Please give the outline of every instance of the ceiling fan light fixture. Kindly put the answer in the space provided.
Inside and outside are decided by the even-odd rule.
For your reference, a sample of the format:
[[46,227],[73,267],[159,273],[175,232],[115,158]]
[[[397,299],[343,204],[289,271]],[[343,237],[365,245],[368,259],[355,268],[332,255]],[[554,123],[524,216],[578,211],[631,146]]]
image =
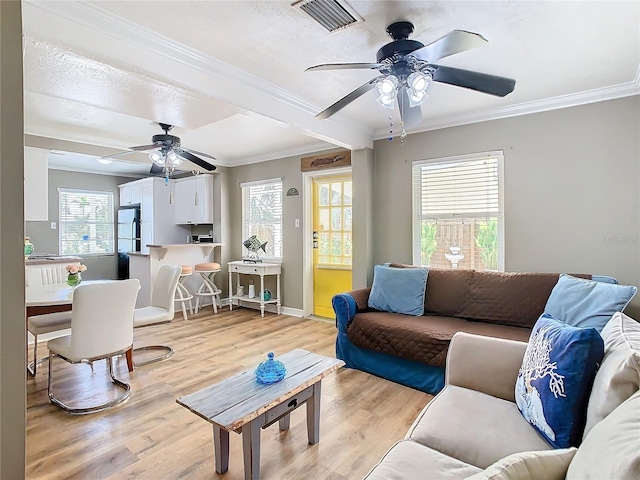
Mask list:
[[164,154],[160,152],[155,151],[148,154],[149,158],[149,159],[155,164],[161,167],[165,166],[165,156]]
[[176,167],[174,166],[178,166],[183,163],[183,159],[179,156],[172,150],[169,150],[166,155],[167,160],[170,165]]
[[378,103],[387,108],[394,109],[398,86],[398,80],[396,76],[392,75],[385,76],[376,82],[376,91],[378,95],[377,98]]
[[431,88],[433,81],[432,77],[430,75],[419,72],[412,72],[407,79],[407,93],[409,98],[410,106],[413,107],[421,105],[426,99]]

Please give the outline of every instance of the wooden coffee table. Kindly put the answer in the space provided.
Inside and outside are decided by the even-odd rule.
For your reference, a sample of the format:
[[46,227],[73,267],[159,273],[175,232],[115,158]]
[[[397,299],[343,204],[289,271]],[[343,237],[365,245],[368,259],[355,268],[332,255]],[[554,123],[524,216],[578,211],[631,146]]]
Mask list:
[[230,378],[188,395],[178,398],[177,402],[213,425],[213,434],[216,472],[223,473],[228,470],[229,458],[229,432],[242,433],[245,479],[259,479],[260,447],[260,429],[268,427],[278,420],[280,431],[288,430],[290,423],[290,413],[303,404],[307,404],[307,427],[309,444],[319,443],[320,398],[321,400],[321,379],[344,365],[344,361],[309,352],[299,348],[275,358],[284,364],[287,370],[286,377],[280,382],[269,385],[264,385],[257,382],[254,373],[255,368],[240,373]]

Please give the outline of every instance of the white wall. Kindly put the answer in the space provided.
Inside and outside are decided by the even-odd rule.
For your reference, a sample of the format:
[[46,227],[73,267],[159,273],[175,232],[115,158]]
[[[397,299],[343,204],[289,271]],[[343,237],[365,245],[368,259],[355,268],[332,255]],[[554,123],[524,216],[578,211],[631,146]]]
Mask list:
[[[505,157],[505,266],[507,271],[596,273],[614,276],[623,284],[640,285],[640,95],[620,99],[565,109],[409,135],[402,146],[399,139],[375,141],[374,191],[374,259],[376,263],[391,261],[411,263],[411,161],[503,149]],[[640,295],[636,295],[627,312],[640,319]]]

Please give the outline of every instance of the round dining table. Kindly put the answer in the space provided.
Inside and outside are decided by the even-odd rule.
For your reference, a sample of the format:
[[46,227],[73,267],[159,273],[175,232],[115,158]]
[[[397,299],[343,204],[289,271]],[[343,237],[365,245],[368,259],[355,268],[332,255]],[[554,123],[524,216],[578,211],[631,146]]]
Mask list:
[[[72,287],[65,284],[52,284],[46,285],[29,286],[25,287],[26,320],[28,317],[64,311],[71,311],[73,302],[73,294],[76,287]],[[90,280],[82,282],[80,286],[85,285],[92,285],[111,282],[117,280]],[[129,372],[133,370],[132,350],[129,350],[126,355]]]

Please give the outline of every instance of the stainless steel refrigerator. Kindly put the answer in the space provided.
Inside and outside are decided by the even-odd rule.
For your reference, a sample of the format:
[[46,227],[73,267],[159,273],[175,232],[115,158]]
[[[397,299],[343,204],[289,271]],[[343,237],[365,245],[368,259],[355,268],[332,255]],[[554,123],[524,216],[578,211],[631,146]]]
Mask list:
[[129,279],[129,252],[139,252],[141,247],[140,224],[140,206],[138,205],[119,207],[117,216],[118,222],[117,228],[118,272],[118,279]]

